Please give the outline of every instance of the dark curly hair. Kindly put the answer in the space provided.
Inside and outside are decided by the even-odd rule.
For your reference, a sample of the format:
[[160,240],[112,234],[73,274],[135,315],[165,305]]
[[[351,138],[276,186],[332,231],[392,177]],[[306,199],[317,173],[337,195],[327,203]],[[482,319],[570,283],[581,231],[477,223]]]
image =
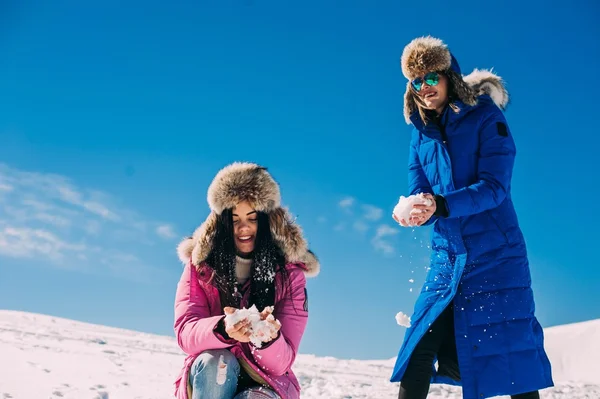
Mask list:
[[[254,250],[251,255],[253,259],[250,278],[250,297],[247,307],[255,305],[260,312],[267,306],[274,306],[276,290],[286,292],[289,279],[289,275],[285,267],[286,260],[282,251],[274,241],[271,233],[268,214],[261,212],[257,212],[258,226]],[[215,234],[213,248],[205,261],[215,272],[214,283],[220,292],[221,306],[239,308],[242,296],[239,291],[235,272],[237,251],[234,240],[233,213],[231,209],[225,209],[217,218],[217,228]],[[276,287],[276,281],[275,277],[277,273],[281,273],[280,286]]]

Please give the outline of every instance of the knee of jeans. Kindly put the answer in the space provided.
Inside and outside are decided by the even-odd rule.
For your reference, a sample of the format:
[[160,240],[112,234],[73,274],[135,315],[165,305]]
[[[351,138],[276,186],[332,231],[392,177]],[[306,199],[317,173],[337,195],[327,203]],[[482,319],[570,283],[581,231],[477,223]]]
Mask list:
[[223,357],[223,361],[227,366],[227,374],[239,374],[240,366],[235,356],[228,349],[223,349],[219,350],[208,350],[200,354],[195,360],[190,371],[192,375],[197,374],[207,369],[215,369],[218,367],[221,356]]
[[255,387],[253,388],[247,389],[243,391],[234,397],[234,399],[281,399],[279,395],[272,390],[262,387]]

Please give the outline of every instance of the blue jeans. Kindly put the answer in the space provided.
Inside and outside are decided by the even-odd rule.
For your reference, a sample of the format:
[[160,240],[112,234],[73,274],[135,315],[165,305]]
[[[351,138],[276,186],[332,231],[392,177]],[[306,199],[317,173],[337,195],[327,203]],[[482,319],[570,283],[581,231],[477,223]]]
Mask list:
[[[192,387],[192,397],[189,399],[233,399],[238,387],[238,379],[240,372],[240,366],[235,356],[227,349],[220,350],[209,350],[202,353],[195,359],[190,369],[189,381]],[[247,389],[235,396],[235,399],[250,399],[255,398],[276,399],[280,398],[272,390],[261,387],[256,387]]]

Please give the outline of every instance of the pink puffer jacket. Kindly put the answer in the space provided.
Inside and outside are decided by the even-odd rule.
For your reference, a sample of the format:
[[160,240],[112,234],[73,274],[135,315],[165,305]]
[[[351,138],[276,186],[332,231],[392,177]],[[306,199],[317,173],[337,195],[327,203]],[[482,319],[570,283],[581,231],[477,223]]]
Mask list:
[[[190,262],[185,267],[177,288],[175,304],[175,317],[174,330],[180,348],[188,355],[178,378],[175,383],[177,399],[188,399],[187,382],[191,365],[199,354],[207,350],[220,349],[228,349],[238,358],[244,359],[284,399],[299,399],[300,385],[291,369],[308,320],[305,268],[301,263],[285,265],[289,275],[289,291],[283,294],[277,291],[274,307],[274,315],[281,323],[280,334],[278,338],[261,349],[255,348],[251,350],[250,345],[233,340],[225,340],[214,332],[218,322],[224,315],[217,289],[210,282],[214,270],[204,263],[198,269]],[[248,302],[249,289],[242,300],[242,307]],[[276,274],[276,286],[280,285],[281,273]]]

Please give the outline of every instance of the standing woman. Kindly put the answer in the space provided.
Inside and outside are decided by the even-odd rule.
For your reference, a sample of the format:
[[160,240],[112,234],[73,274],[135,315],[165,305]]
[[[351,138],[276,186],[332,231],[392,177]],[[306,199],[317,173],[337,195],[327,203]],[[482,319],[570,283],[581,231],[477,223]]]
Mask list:
[[[219,172],[208,189],[208,202],[212,211],[207,219],[190,238],[185,239],[178,247],[178,254],[185,266],[176,292],[174,329],[179,346],[188,355],[176,384],[176,398],[181,399],[299,399],[300,386],[292,369],[308,318],[306,277],[317,276],[320,264],[310,251],[299,227],[292,222],[286,210],[280,207],[280,188],[265,168],[251,163],[233,163]],[[270,313],[265,307],[274,307],[272,325],[274,333],[270,336],[264,336],[262,345],[256,346],[251,342],[248,319],[228,327],[224,321],[225,315],[243,307],[250,308],[253,304],[261,312],[261,319],[266,320]]]
[[465,399],[478,399],[501,395],[522,399],[539,398],[539,390],[553,385],[550,363],[544,349],[542,328],[535,317],[535,307],[526,247],[511,197],[511,180],[516,150],[511,131],[502,112],[508,102],[508,94],[501,79],[489,71],[476,71],[463,78],[457,61],[442,41],[431,37],[420,37],[406,46],[401,57],[402,72],[408,80],[404,106],[405,118],[413,127],[409,156],[409,194],[426,193],[431,205],[415,205],[410,220],[396,220],[403,226],[433,224],[431,266],[412,315],[412,325],[407,331],[390,381],[401,381],[399,399],[426,399],[431,382],[461,385]]

